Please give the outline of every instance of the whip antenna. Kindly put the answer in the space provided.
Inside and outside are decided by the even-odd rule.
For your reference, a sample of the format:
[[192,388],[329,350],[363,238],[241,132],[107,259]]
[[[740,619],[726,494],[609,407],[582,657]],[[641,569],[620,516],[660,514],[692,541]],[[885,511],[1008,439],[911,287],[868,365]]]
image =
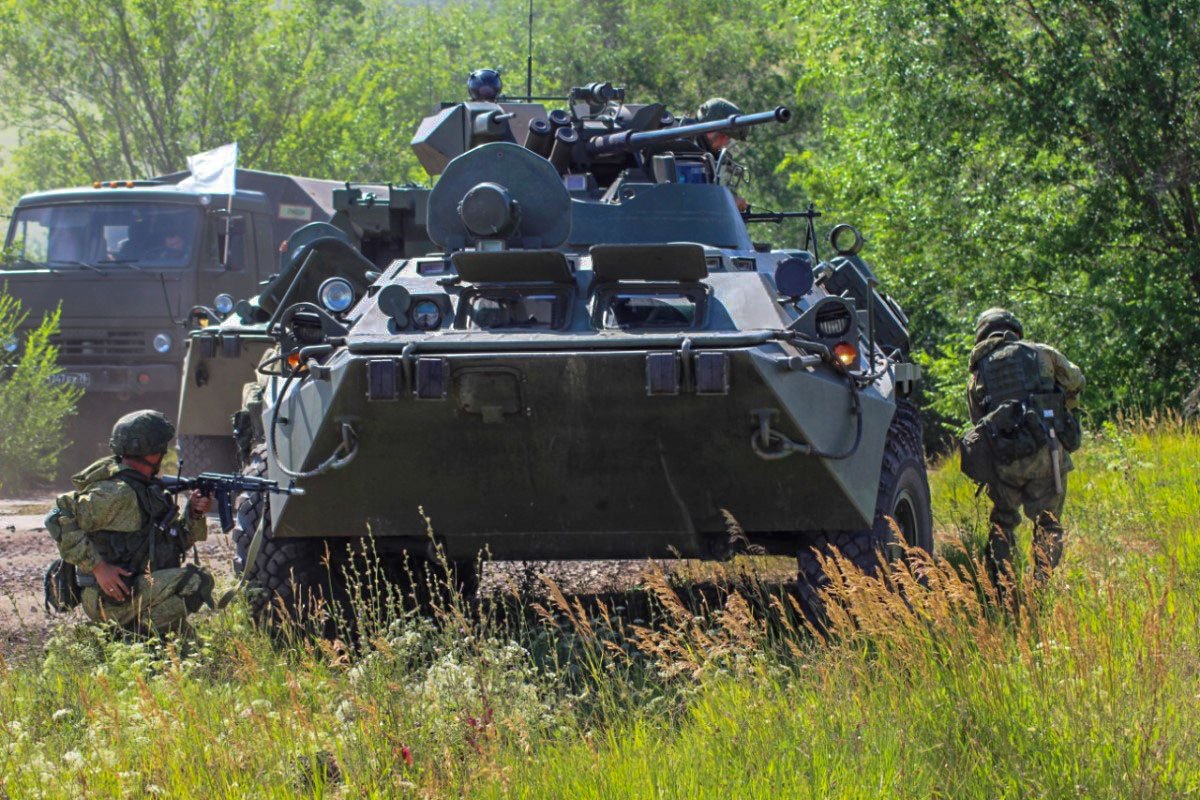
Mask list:
[[527,48],[527,70],[526,93],[527,102],[532,102],[532,76],[533,58],[532,54],[533,38],[534,10],[533,0],[529,0],[528,9],[529,7],[527,33],[528,33]]

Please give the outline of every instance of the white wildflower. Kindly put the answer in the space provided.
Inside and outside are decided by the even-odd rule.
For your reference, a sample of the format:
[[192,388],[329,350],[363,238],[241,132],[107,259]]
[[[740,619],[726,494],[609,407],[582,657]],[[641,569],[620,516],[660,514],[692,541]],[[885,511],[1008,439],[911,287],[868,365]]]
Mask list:
[[85,761],[81,752],[77,750],[72,750],[64,753],[62,757],[63,761],[72,767],[78,768],[82,766]]

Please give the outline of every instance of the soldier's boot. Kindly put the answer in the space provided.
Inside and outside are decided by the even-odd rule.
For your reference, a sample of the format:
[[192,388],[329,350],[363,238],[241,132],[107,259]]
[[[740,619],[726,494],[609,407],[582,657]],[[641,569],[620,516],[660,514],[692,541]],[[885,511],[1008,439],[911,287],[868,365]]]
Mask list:
[[1015,539],[1015,531],[993,524],[988,541],[986,563],[988,574],[1001,607],[1008,608],[1010,594],[1015,590],[1015,571],[1013,567],[1013,554]]
[[1046,585],[1061,559],[1064,540],[1064,531],[1058,519],[1050,511],[1042,511],[1037,517],[1034,524],[1033,542],[1034,578],[1039,587]]
[[215,610],[223,610],[228,607],[239,594],[239,590],[235,587],[226,590],[215,600]]

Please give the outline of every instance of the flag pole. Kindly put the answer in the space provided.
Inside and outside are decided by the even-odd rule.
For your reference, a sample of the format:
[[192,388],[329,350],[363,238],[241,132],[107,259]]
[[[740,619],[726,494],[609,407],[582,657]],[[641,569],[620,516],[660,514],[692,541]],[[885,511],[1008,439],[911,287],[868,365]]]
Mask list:
[[227,201],[226,226],[224,246],[224,253],[222,259],[222,265],[225,269],[229,269],[229,258],[234,195],[236,191],[237,149],[237,144],[235,140],[234,145],[234,151],[233,172],[230,190]]

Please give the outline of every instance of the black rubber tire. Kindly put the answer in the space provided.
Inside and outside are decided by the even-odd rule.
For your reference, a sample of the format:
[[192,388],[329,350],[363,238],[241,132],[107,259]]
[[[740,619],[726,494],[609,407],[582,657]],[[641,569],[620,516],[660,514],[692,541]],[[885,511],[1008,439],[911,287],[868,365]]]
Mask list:
[[819,609],[819,591],[830,582],[822,569],[817,553],[829,557],[835,550],[867,574],[875,574],[885,561],[895,561],[904,550],[893,534],[891,520],[895,520],[909,546],[933,553],[933,543],[931,502],[923,443],[923,430],[918,411],[911,401],[900,399],[886,437],[879,482],[874,523],[871,529],[826,532],[804,540],[797,555],[802,598],[811,609]]
[[[304,623],[318,605],[328,601],[333,583],[326,561],[326,542],[322,539],[281,539],[272,537],[269,501],[266,493],[246,492],[238,497],[235,525],[230,534],[235,548],[234,572],[245,579],[252,614],[256,620],[273,627],[292,622]],[[249,462],[241,472],[246,476],[267,477],[267,457],[265,444],[252,449]],[[261,519],[265,527],[264,538],[253,567],[248,574],[244,574],[245,560]]]
[[[337,635],[337,618],[353,623],[352,601],[370,601],[369,592],[379,593],[379,582],[371,577],[353,592],[347,585],[347,568],[361,576],[378,566],[382,572],[374,573],[409,606],[427,610],[434,602],[442,606],[447,602],[443,589],[447,579],[444,569],[431,563],[424,554],[390,547],[390,542],[340,537],[304,539],[272,538],[269,500],[263,493],[247,492],[238,497],[235,525],[230,534],[235,547],[234,574],[242,575],[248,551],[261,519],[265,527],[263,542],[251,572],[245,576],[253,618],[274,628],[290,622],[300,622],[303,627],[326,636]],[[480,575],[475,562],[452,562],[450,581],[460,596],[469,599],[477,595]],[[243,475],[266,478],[268,467],[265,443],[253,447]],[[320,626],[309,625],[312,609],[320,604],[334,614]],[[426,576],[427,569],[434,577],[435,588],[430,588]]]
[[184,474],[194,475],[204,472],[232,473],[238,470],[239,462],[236,443],[232,436],[209,436],[180,434],[177,438],[177,451]]

